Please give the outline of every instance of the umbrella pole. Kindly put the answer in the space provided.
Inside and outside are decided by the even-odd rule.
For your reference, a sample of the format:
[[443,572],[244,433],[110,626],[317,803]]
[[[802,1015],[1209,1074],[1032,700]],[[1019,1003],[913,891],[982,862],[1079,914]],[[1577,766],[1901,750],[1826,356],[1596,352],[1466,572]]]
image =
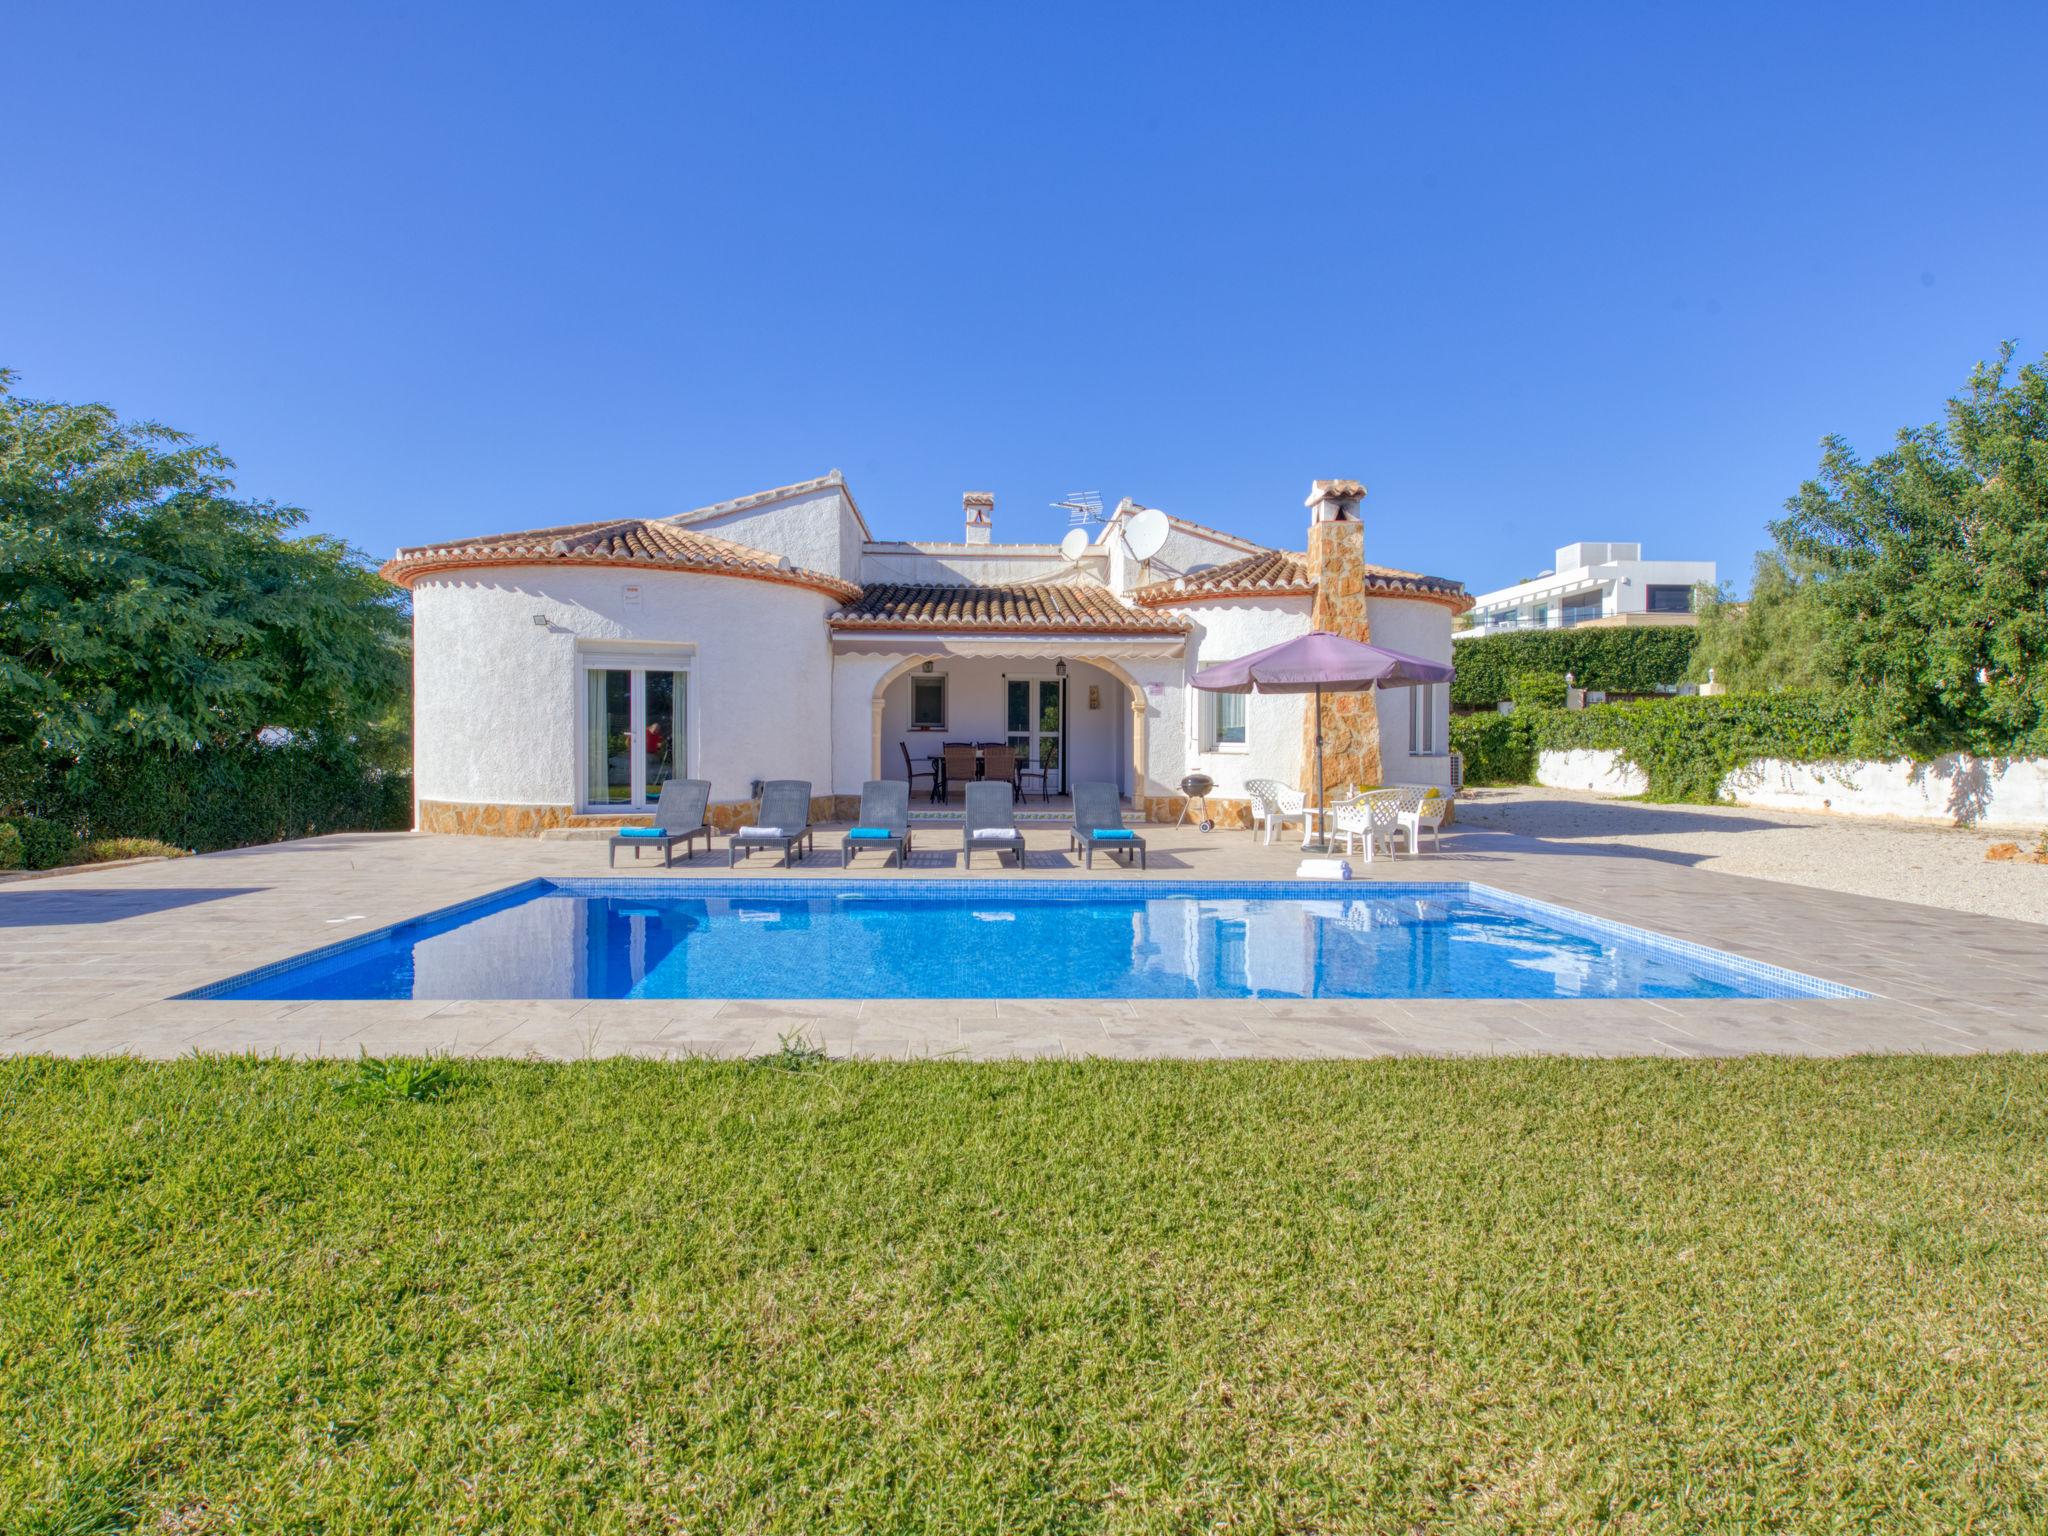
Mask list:
[[1328,855],[1332,846],[1324,793],[1323,760],[1324,742],[1321,686],[1318,682],[1315,689],[1316,802],[1318,809],[1318,826],[1319,832],[1318,851]]

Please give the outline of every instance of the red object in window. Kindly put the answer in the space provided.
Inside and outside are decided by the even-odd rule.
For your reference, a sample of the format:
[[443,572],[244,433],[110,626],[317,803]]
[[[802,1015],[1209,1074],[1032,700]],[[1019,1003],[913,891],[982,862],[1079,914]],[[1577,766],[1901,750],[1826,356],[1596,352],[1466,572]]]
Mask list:
[[651,758],[659,757],[664,752],[665,734],[662,727],[657,723],[650,723],[646,729],[646,753]]

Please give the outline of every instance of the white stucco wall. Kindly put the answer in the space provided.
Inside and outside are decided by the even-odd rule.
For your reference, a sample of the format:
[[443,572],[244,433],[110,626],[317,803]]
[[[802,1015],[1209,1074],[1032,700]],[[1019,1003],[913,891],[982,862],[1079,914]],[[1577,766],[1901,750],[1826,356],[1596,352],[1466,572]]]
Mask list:
[[686,520],[684,527],[785,557],[796,567],[838,576],[849,581],[860,581],[864,536],[852,505],[840,488],[832,486],[781,501],[766,503],[707,518]]
[[1722,797],[1750,806],[1871,816],[1889,816],[1946,823],[2027,828],[2048,826],[2048,759],[1984,759],[1954,753],[1921,765],[1904,760],[1831,765],[1797,764],[1774,760],[1754,761],[1722,781]]
[[415,793],[422,800],[526,805],[581,805],[582,659],[633,645],[688,660],[691,706],[688,776],[710,778],[715,802],[745,799],[751,778],[808,778],[822,795],[832,775],[832,669],[825,619],[837,602],[826,594],[784,584],[658,570],[532,568],[425,577],[415,586]]
[[[1725,777],[1718,792],[1724,801],[1755,807],[1873,817],[1893,817],[1937,823],[2029,829],[2048,825],[2048,759],[1980,759],[1957,753],[1920,765],[1906,760],[1812,764],[1757,760]],[[1639,771],[1622,763],[1618,753],[1602,750],[1539,753],[1537,782],[1546,787],[1624,794],[1644,794],[1648,783]]]
[[[1409,750],[1411,713],[1418,690],[1396,688],[1379,690],[1376,698],[1381,737],[1382,776],[1387,783],[1433,785],[1447,790],[1451,784],[1448,740],[1449,684],[1430,685],[1435,702],[1429,752],[1413,756]],[[1373,643],[1436,662],[1452,663],[1453,614],[1445,605],[1395,598],[1374,597],[1366,602]]]
[[[1185,764],[1161,777],[1172,786],[1187,772],[1205,773],[1215,780],[1218,797],[1242,799],[1246,780],[1264,777],[1292,785],[1302,783],[1301,741],[1308,700],[1296,695],[1246,695],[1246,740],[1242,749],[1216,749],[1211,742],[1213,697],[1183,682],[1183,730],[1180,742]],[[1189,677],[1202,668],[1241,657],[1308,632],[1313,604],[1308,596],[1191,603],[1175,612],[1195,626],[1190,643]]]
[[1648,791],[1647,779],[1639,770],[1621,761],[1618,754],[1608,750],[1574,749],[1567,751],[1543,751],[1538,754],[1537,783],[1545,787],[1622,795],[1640,795]]

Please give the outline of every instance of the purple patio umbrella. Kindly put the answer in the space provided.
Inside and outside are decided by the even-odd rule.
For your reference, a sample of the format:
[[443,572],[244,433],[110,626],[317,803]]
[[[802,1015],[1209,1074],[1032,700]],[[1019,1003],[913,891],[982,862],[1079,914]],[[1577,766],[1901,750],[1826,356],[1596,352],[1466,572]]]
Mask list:
[[1387,687],[1409,687],[1451,680],[1454,667],[1322,631],[1313,631],[1286,642],[1197,672],[1192,679],[1194,687],[1208,691],[1240,693],[1315,693],[1316,801],[1323,851],[1329,847],[1328,817],[1324,814],[1322,692],[1354,692]]

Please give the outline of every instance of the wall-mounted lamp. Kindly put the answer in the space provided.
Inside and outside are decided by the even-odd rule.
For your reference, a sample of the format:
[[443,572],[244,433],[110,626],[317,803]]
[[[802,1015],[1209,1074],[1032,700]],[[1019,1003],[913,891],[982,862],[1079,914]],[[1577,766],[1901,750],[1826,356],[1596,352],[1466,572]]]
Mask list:
[[1061,678],[1066,678],[1068,670],[1067,665],[1063,658],[1056,661],[1055,671],[1057,676]]
[[925,660],[922,665],[921,670],[924,674],[931,674],[934,669],[934,662],[931,660]]

